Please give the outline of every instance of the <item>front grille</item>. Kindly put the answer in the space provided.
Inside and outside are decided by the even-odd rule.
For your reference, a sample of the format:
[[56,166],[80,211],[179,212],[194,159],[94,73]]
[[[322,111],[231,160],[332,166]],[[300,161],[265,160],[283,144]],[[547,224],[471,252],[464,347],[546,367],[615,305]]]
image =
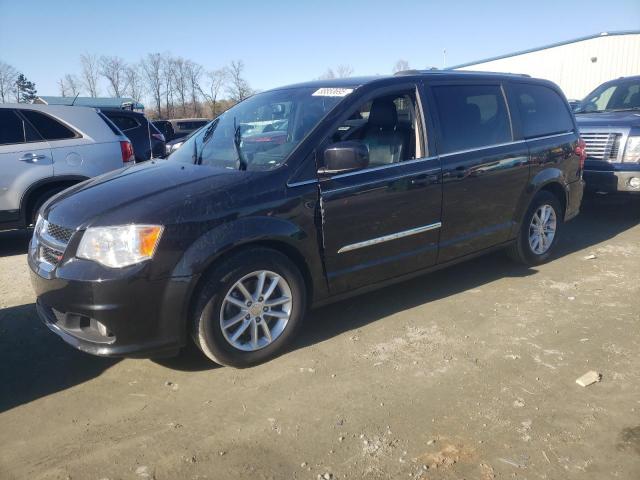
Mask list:
[[67,244],[70,240],[75,230],[63,227],[55,224],[47,223],[47,234],[56,240],[62,243]]
[[44,219],[41,224],[37,226],[36,231],[34,232],[37,249],[37,255],[40,261],[55,267],[59,264],[63,257],[69,242],[76,230],[50,223]]
[[62,258],[64,252],[62,252],[44,245],[40,246],[40,259],[52,265],[57,265]]
[[595,159],[607,161],[613,161],[617,160],[620,147],[621,133],[607,132],[582,132],[581,136],[585,142],[586,146],[586,152],[588,157]]

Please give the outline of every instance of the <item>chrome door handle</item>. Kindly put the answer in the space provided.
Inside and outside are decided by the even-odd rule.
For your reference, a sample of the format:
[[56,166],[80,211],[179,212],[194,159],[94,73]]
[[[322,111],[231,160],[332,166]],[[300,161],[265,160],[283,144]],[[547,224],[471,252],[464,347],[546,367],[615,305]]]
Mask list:
[[22,157],[18,159],[23,162],[36,163],[39,161],[37,160],[42,160],[46,158],[46,155],[42,154],[28,153],[22,156]]

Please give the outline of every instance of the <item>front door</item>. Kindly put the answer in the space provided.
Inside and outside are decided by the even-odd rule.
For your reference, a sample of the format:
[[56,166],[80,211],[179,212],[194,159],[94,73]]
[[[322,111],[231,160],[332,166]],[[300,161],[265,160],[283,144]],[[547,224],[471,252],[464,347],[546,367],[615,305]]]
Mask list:
[[385,91],[382,96],[369,95],[356,110],[348,113],[332,136],[331,142],[348,141],[362,142],[369,151],[369,166],[360,170],[322,177],[320,183],[325,264],[331,293],[338,293],[409,273],[434,264],[436,260],[441,212],[441,189],[439,160],[428,155],[423,133],[424,118],[421,111],[419,94],[415,87],[395,92]]
[[438,146],[443,172],[443,208],[438,263],[443,263],[486,248],[508,241],[512,232],[517,205],[529,177],[529,152],[525,141],[513,141],[510,117],[501,83],[485,84],[457,82],[453,84],[430,85],[437,113]]
[[53,176],[53,162],[49,144],[41,138],[35,130],[17,114],[15,110],[8,108],[0,108],[0,223],[18,221],[22,199],[28,188],[34,185],[40,180]]

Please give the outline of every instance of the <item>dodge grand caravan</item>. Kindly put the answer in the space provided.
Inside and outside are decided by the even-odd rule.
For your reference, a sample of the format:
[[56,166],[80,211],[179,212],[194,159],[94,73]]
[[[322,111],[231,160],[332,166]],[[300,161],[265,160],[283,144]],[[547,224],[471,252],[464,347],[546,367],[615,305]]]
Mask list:
[[397,76],[319,81],[266,91],[245,100],[205,126],[167,160],[148,162],[92,179],[63,192],[42,207],[28,254],[39,314],[48,327],[73,346],[91,354],[114,356],[149,356],[173,354],[192,339],[209,359],[224,365],[247,366],[273,358],[291,342],[307,309],[449,265],[498,248],[507,248],[512,257],[530,266],[550,259],[564,222],[578,214],[582,197],[584,148],[565,97],[553,83],[514,75],[410,71]]

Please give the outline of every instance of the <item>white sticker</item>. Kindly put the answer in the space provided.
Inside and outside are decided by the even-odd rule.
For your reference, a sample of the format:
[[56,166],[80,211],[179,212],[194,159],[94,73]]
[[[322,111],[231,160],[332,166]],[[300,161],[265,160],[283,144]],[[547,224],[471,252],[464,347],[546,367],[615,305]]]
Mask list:
[[353,92],[353,89],[349,88],[330,88],[324,87],[326,88],[321,88],[315,91],[311,96],[318,96],[339,97],[343,97]]

